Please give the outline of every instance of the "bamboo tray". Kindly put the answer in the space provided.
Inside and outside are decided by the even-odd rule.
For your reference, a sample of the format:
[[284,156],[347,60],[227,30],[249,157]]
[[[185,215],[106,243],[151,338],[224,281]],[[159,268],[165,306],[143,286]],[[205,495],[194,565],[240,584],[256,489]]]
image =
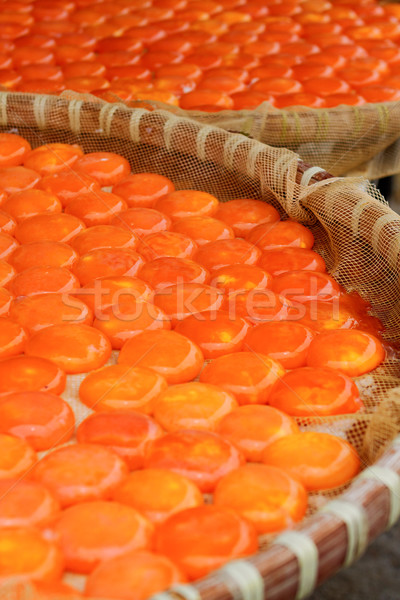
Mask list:
[[[134,170],[144,166],[177,179],[177,185],[181,188],[190,183],[217,195],[222,201],[244,192],[273,203],[283,214],[307,224],[316,235],[318,251],[322,253],[330,270],[340,282],[368,295],[376,313],[386,325],[386,336],[391,343],[398,339],[400,331],[400,309],[398,298],[400,267],[400,219],[363,179],[337,179],[319,167],[310,167],[289,150],[268,147],[259,142],[184,118],[162,110],[151,111],[79,98],[71,100],[61,97],[0,93],[0,131],[18,131],[35,146],[56,141],[81,144],[86,151],[101,150],[116,151],[129,158]],[[153,600],[287,600],[306,597],[318,584],[359,557],[371,541],[400,517],[400,368],[397,360],[390,360],[374,377],[379,408],[367,415],[360,426],[359,447],[364,461],[370,464],[343,493],[325,502],[323,508],[304,520],[295,530],[283,532],[254,556],[229,563],[221,569],[200,580],[154,595]],[[372,273],[362,269],[363,256],[377,260]]]

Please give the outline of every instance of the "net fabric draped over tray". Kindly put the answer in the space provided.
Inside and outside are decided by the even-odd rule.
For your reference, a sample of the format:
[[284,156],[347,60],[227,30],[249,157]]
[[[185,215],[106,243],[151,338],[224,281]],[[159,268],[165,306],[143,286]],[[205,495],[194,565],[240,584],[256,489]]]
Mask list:
[[[310,228],[316,241],[314,249],[322,255],[329,271],[349,292],[354,290],[370,301],[374,313],[385,326],[384,338],[395,347],[382,366],[357,380],[367,411],[358,415],[323,418],[302,419],[302,426],[334,433],[348,439],[360,454],[364,467],[372,465],[386,449],[385,464],[400,471],[400,445],[388,451],[390,443],[400,431],[400,370],[396,349],[400,331],[400,304],[398,298],[400,262],[400,219],[391,211],[375,188],[362,178],[328,178],[305,185],[299,169],[299,157],[290,150],[267,146],[241,135],[235,135],[162,110],[132,109],[124,105],[104,103],[77,96],[73,98],[0,93],[0,131],[16,132],[27,138],[34,147],[50,142],[79,143],[87,153],[100,150],[116,152],[128,158],[134,172],[151,171],[165,175],[175,182],[177,189],[194,188],[214,194],[222,202],[240,197],[262,199],[278,209],[282,217],[296,220]],[[302,573],[301,563],[289,550],[270,546],[247,562],[260,570],[266,582],[271,576],[275,586],[265,593],[267,598],[291,598],[298,586],[311,589],[316,582],[318,568],[308,583],[301,583]],[[320,553],[319,579],[323,579],[345,562],[346,544],[350,546],[349,531],[338,518],[317,513],[302,525],[312,531]],[[368,526],[365,535],[365,544],[388,524],[389,491],[381,481],[378,497],[373,481],[365,480],[348,493],[354,505],[375,500],[378,504],[366,509]],[[204,598],[225,598],[229,585],[216,574],[194,585]],[[81,376],[70,376],[64,398],[70,401],[79,423],[88,413],[76,399]],[[310,514],[343,490],[311,495]],[[354,546],[350,559],[357,557],[358,550]],[[264,564],[266,552],[270,557],[267,570]],[[255,569],[249,567],[249,585]],[[232,585],[242,591],[241,584],[236,580]],[[318,544],[319,538],[323,546],[322,551]]]
[[[221,128],[232,133],[239,133],[273,147],[290,149],[298,154],[302,160],[310,164],[317,164],[334,175],[361,175],[370,179],[375,179],[396,174],[400,169],[400,158],[399,137],[400,107],[399,102],[372,103],[361,106],[340,106],[328,109],[314,109],[301,106],[288,109],[278,109],[265,102],[253,110],[224,110],[212,113],[193,110],[188,111],[153,101],[145,102],[157,109],[169,110],[178,116],[188,116],[202,124]],[[143,104],[140,100],[126,103],[132,107]],[[70,97],[72,92],[63,92],[61,96]],[[116,103],[119,97],[115,96]]]
[[202,123],[220,127],[231,132],[241,133],[274,147],[286,147],[297,153],[305,161],[311,164],[317,164],[334,175],[362,175],[370,179],[375,179],[399,173],[400,167],[399,130],[400,106],[397,101],[359,106],[340,106],[328,109],[314,109],[302,107],[295,107],[288,110],[279,110],[265,102],[253,110],[231,111],[223,111],[216,113],[203,113],[191,111],[190,116]]

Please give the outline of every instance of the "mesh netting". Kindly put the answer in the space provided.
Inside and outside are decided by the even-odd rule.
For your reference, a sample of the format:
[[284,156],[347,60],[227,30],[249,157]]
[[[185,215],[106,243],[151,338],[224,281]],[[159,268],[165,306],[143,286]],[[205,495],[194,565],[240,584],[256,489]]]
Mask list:
[[400,149],[399,140],[400,102],[388,102],[361,106],[341,106],[326,110],[301,107],[284,110],[279,110],[266,103],[252,111],[227,111],[216,113],[196,113],[192,110],[192,116],[203,123],[221,127],[229,131],[241,133],[274,147],[285,147],[295,151],[306,163],[319,165],[334,175],[362,175],[371,179],[380,178],[400,172]]
[[[266,102],[253,110],[222,111],[214,113],[209,112],[189,111],[155,102],[145,101],[150,105],[168,110],[179,116],[189,116],[203,124],[222,128],[230,132],[239,133],[277,148],[287,148],[297,153],[301,159],[310,164],[318,165],[334,175],[362,175],[370,179],[376,179],[400,172],[400,144],[399,140],[400,102],[390,102],[360,106],[343,106],[327,109],[314,109],[303,107],[293,107],[280,111]],[[144,103],[132,101],[127,104],[133,107]],[[115,95],[115,101],[120,100]],[[70,92],[63,92],[68,96]]]
[[[305,187],[296,183],[298,156],[288,149],[270,147],[240,135],[236,135],[160,110],[131,109],[123,105],[87,101],[75,96],[72,102],[64,98],[15,94],[0,94],[0,131],[17,132],[28,139],[34,147],[49,142],[79,143],[86,152],[105,150],[116,152],[129,159],[133,172],[150,171],[165,175],[173,181],[178,189],[189,188],[204,190],[217,196],[221,202],[241,197],[260,199],[270,203],[279,210],[282,217],[295,219],[310,228],[315,237],[315,250],[324,257],[328,270],[348,292],[355,291],[371,303],[372,313],[381,320],[385,328],[384,337],[391,346],[384,364],[373,372],[356,380],[366,407],[365,411],[357,415],[306,419],[301,422],[303,427],[330,432],[348,439],[360,454],[364,466],[372,464],[400,430],[400,390],[400,366],[396,349],[400,332],[399,274],[400,270],[400,220],[388,207],[379,192],[365,179],[354,177],[344,179],[332,178]],[[82,376],[70,376],[64,397],[73,405],[78,423],[91,412],[77,400],[77,392]],[[310,513],[341,490],[311,495]],[[315,163],[325,162],[313,157]]]

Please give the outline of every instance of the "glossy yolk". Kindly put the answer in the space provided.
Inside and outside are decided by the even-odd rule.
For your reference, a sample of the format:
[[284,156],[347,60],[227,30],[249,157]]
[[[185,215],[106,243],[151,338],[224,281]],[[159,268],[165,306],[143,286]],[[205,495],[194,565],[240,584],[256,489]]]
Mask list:
[[167,178],[161,175],[150,173],[136,173],[130,175],[118,184],[113,187],[113,192],[124,199],[127,203],[129,207],[138,207],[153,208],[158,199],[167,194],[173,192],[175,188],[173,183]]
[[233,394],[239,404],[263,404],[267,402],[274,384],[284,375],[285,371],[281,364],[265,355],[252,352],[237,352],[216,358],[207,364],[200,375],[200,381],[217,386]]
[[292,301],[301,303],[305,301],[316,300],[327,302],[337,298],[340,292],[340,286],[334,279],[325,273],[313,271],[306,271],[290,271],[282,274],[275,277],[271,285],[271,289],[278,294],[280,294]]
[[60,394],[64,391],[66,382],[66,376],[63,370],[51,361],[37,357],[20,355],[7,358],[0,361],[0,394],[4,394],[13,392],[32,391],[46,391],[55,394]]
[[212,311],[189,316],[175,326],[175,331],[189,338],[199,346],[205,358],[214,358],[231,352],[240,351],[243,346],[245,337],[249,329],[249,325],[243,318],[239,317],[232,318],[226,311],[219,311],[216,313]]
[[232,240],[220,240],[209,243],[201,247],[195,255],[195,260],[210,271],[219,269],[228,265],[241,264],[256,265],[261,255],[260,250],[255,246],[242,239],[237,238]]
[[260,290],[256,288],[244,291],[239,290],[228,294],[225,298],[223,308],[233,317],[237,315],[242,317],[252,324],[258,324],[267,321],[277,321],[289,319],[294,311],[294,304],[289,300],[280,295],[275,293],[269,289],[264,289]]
[[252,199],[238,199],[220,204],[214,218],[220,219],[231,226],[234,231],[236,236],[245,238],[247,234],[258,225],[262,223],[273,223],[280,220],[279,213],[270,205],[260,201]]
[[[129,475],[113,493],[113,499],[136,509],[156,525],[163,523],[172,515],[193,507],[204,505],[203,497],[197,486],[188,479],[172,471],[161,469],[150,468],[137,470]],[[157,494],[153,493],[154,489],[158,490]]]
[[43,329],[52,325],[75,324],[91,325],[93,321],[93,315],[91,311],[84,303],[68,294],[58,293],[39,293],[34,295],[18,298],[12,304],[9,316],[31,333]]
[[32,473],[33,479],[45,485],[55,496],[63,507],[77,503],[108,498],[111,493],[127,475],[128,469],[125,462],[111,450],[103,446],[92,444],[80,444],[79,443],[58,448],[44,457],[36,465]]
[[59,242],[45,241],[43,242],[39,241],[30,243],[17,247],[10,257],[9,261],[15,269],[19,272],[32,267],[40,267],[44,266],[53,267],[64,267],[70,269],[78,260],[78,254],[69,245]]
[[124,304],[132,304],[133,307],[136,302],[141,300],[145,301],[150,299],[153,293],[151,287],[146,283],[138,278],[126,276],[118,276],[114,277],[102,277],[87,284],[80,289],[75,290],[75,296],[92,309],[96,317],[101,318],[102,311],[110,306]]
[[171,320],[173,327],[186,318],[186,317],[207,311],[211,311],[215,313],[221,308],[224,300],[223,295],[217,290],[211,286],[195,283],[184,283],[176,285],[172,285],[161,289],[155,292],[153,299],[155,305],[162,309]]
[[218,205],[218,199],[214,196],[205,192],[190,190],[178,190],[170,193],[159,199],[155,205],[156,209],[166,214],[174,221],[193,216],[212,216],[217,211]]
[[31,526],[40,527],[45,526],[52,522],[54,518],[59,516],[60,508],[59,504],[53,495],[45,487],[38,483],[27,479],[2,479],[0,482],[0,493],[1,497],[0,510],[0,524],[1,528],[10,527],[27,527]]
[[16,249],[18,248],[19,244],[17,240],[16,240],[10,235],[8,233],[0,232],[0,260],[8,260]]
[[1,169],[1,178],[0,189],[10,194],[37,187],[40,180],[40,176],[36,171],[20,166],[13,166],[11,167],[6,167]]
[[32,242],[41,242],[48,241],[68,243],[77,235],[86,228],[84,224],[80,219],[72,215],[62,214],[40,214],[26,219],[17,226],[15,233],[16,239],[22,244],[26,244]]
[[62,323],[58,325],[52,325],[36,332],[26,343],[25,352],[28,356],[36,356],[48,359],[52,361],[67,373],[83,373],[103,366],[109,358],[111,353],[111,346],[109,340],[99,331],[87,325]]
[[15,276],[13,280],[9,285],[8,288],[15,297],[35,295],[47,292],[60,293],[68,293],[80,287],[78,279],[66,268],[58,267],[42,267],[38,266],[27,269]]
[[235,446],[239,448],[247,460],[253,462],[262,462],[262,454],[267,445],[283,436],[298,432],[298,427],[294,419],[288,416],[283,412],[271,406],[264,406],[252,404],[239,407],[224,417],[220,422],[218,428],[218,432],[225,438],[232,442]]
[[0,287],[0,316],[3,317],[8,315],[10,310],[11,305],[13,300],[13,296],[11,295],[9,291],[4,288]]
[[4,233],[12,235],[14,233],[17,224],[15,219],[9,214],[5,212],[1,211],[0,212],[0,232],[4,232]]
[[0,448],[1,452],[0,457],[0,479],[18,478],[25,474],[29,473],[37,460],[37,456],[34,450],[26,441],[7,434],[0,434]]
[[12,167],[22,165],[25,157],[31,149],[29,142],[19,135],[6,133],[0,133],[0,167]]
[[[103,595],[116,597],[124,600],[130,598],[137,600],[143,600],[176,584],[185,582],[186,578],[182,572],[174,563],[164,556],[144,551],[134,551],[102,563],[88,577],[85,589],[86,594],[96,597]],[[151,573],[151,577],[143,577],[143,573]],[[118,573],[118,579],[115,578],[115,573]]]
[[2,208],[19,222],[23,221],[27,218],[41,214],[60,213],[62,209],[61,203],[57,196],[50,192],[37,189],[31,189],[11,194],[7,200],[2,204]]
[[297,271],[302,270],[324,272],[326,269],[325,263],[322,257],[314,251],[303,248],[284,247],[275,249],[267,250],[263,252],[258,264],[260,268],[264,269],[273,276],[277,276],[290,271]]
[[189,217],[183,218],[173,223],[171,227],[171,230],[190,237],[195,241],[198,246],[202,246],[208,243],[222,239],[230,239],[234,238],[234,233],[231,227],[222,221],[208,216],[191,216]]
[[124,200],[115,194],[109,192],[97,191],[93,191],[70,200],[65,210],[66,214],[74,215],[83,221],[87,227],[99,225],[107,225],[120,213],[126,209],[127,205]]
[[248,333],[245,342],[245,348],[257,353],[263,353],[280,362],[285,368],[290,369],[305,366],[308,356],[310,346],[315,336],[312,331],[299,323],[284,321],[272,321],[257,326]]
[[131,169],[127,160],[121,156],[110,152],[93,152],[80,157],[74,164],[74,170],[81,172],[93,178],[102,186],[114,185],[125,179],[130,173]]
[[308,366],[315,367],[328,367],[340,370],[350,376],[355,377],[371,371],[379,365],[385,359],[385,350],[379,340],[374,336],[366,332],[358,330],[336,330],[320,334],[312,343],[309,350],[307,361]]
[[0,261],[0,287],[3,287],[11,282],[11,280],[15,277],[16,273],[16,271],[12,265],[11,266],[8,262],[1,260]]
[[192,258],[197,250],[197,244],[190,238],[178,233],[163,231],[145,236],[142,240],[138,247],[138,251],[146,261],[157,259],[155,258],[170,256],[180,258]]
[[74,267],[74,272],[82,285],[86,285],[101,277],[126,276],[133,277],[137,275],[144,262],[141,256],[136,252],[128,248],[116,248],[101,248],[90,251],[82,255]]
[[165,329],[169,330],[171,327],[171,322],[168,316],[159,308],[155,305],[142,300],[134,301],[129,299],[128,302],[120,302],[103,310],[95,319],[93,324],[95,328],[104,333],[110,341],[113,349],[120,349],[126,341],[134,337],[141,332],[149,330]]
[[61,575],[63,571],[63,561],[61,552],[56,544],[46,540],[42,534],[34,528],[26,527],[19,528],[3,528],[0,532],[0,582],[4,583],[9,579],[13,577],[17,577],[42,581],[53,581],[58,579]]
[[[247,520],[242,518],[235,512],[223,507],[209,506],[188,509],[172,516],[158,528],[156,539],[156,551],[167,556],[182,569],[189,579],[197,579],[220,567],[229,560],[246,556],[255,552],[258,546],[255,529]],[[175,541],[171,545],[171,540]]]
[[291,247],[311,249],[314,243],[314,238],[309,229],[298,223],[291,221],[284,221],[274,224],[262,224],[253,229],[247,237],[248,242],[254,244],[262,250],[270,250],[276,248]]
[[146,518],[133,508],[116,502],[98,500],[74,505],[64,510],[55,527],[55,532],[59,541],[65,560],[65,567],[76,573],[90,573],[101,561],[108,560],[131,551],[150,549],[153,535],[153,526]]
[[118,364],[149,368],[163,376],[169,384],[184,383],[196,378],[202,368],[204,359],[200,348],[188,338],[174,331],[159,329],[140,333],[124,344],[118,358]]
[[163,435],[162,429],[153,419],[142,413],[135,411],[115,411],[93,413],[79,425],[76,433],[77,441],[81,443],[99,444],[107,446],[123,458],[131,470],[143,468],[146,445],[151,441]]
[[151,261],[142,266],[139,272],[139,277],[145,281],[156,290],[181,283],[198,283],[200,284],[207,283],[209,279],[209,272],[201,265],[189,259],[170,257],[162,257]]
[[229,508],[234,510],[244,518],[248,519],[255,527],[259,534],[276,532],[293,526],[304,516],[307,506],[307,494],[302,484],[295,478],[289,475],[282,469],[264,465],[249,464],[242,467],[222,478],[216,488],[214,498],[216,506]]
[[131,367],[119,364],[105,367],[87,375],[81,384],[79,391],[80,400],[95,411],[133,410],[147,414],[152,413],[155,400],[167,387],[165,379],[160,375],[148,369],[141,367]]
[[38,172],[41,176],[54,174],[70,167],[76,162],[78,158],[83,156],[83,152],[81,148],[72,145],[55,143],[39,147],[29,152],[24,159],[24,166]]
[[132,207],[112,219],[111,224],[118,227],[123,227],[134,233],[137,237],[142,238],[153,233],[167,230],[170,228],[171,222],[169,217],[158,210],[152,208],[140,207]]
[[154,416],[158,423],[167,431],[173,432],[187,429],[215,431],[221,419],[238,406],[234,396],[229,392],[221,389],[215,385],[207,383],[192,382],[171,386],[157,398],[154,408]]
[[272,466],[279,467],[298,480],[309,490],[322,490],[334,488],[343,485],[357,474],[360,468],[360,460],[354,448],[346,441],[331,434],[316,432],[304,432],[286,436],[272,443],[263,452],[263,462]]
[[0,359],[20,354],[24,351],[28,337],[27,332],[21,324],[15,320],[12,320],[1,316],[0,321]]
[[55,446],[66,442],[73,435],[75,420],[72,410],[66,402],[56,395],[38,391],[18,392],[3,397],[0,402],[0,431],[26,440],[34,449],[39,451],[53,448]]
[[57,196],[63,206],[65,206],[78,195],[86,194],[95,190],[100,192],[100,186],[95,179],[80,172],[76,172],[69,169],[54,174],[43,176],[38,185],[38,189],[44,190]]
[[95,250],[106,248],[135,249],[138,243],[138,239],[136,235],[130,231],[117,226],[105,225],[100,225],[96,226],[91,226],[80,233],[71,240],[71,245],[81,256]]
[[304,367],[300,369],[295,369],[285,374],[275,387],[269,399],[269,404],[283,411],[288,415],[299,416],[326,416],[358,412],[363,406],[357,387],[351,378],[336,370],[320,367],[321,368]]
[[216,484],[223,475],[239,467],[244,461],[243,456],[230,442],[211,432],[191,430],[169,433],[152,443],[145,458],[145,467],[169,469],[188,478],[196,484],[203,493],[209,493],[213,491]]
[[225,293],[240,291],[248,291],[254,289],[264,289],[271,286],[272,278],[270,274],[257,266],[244,264],[235,264],[223,267],[213,272],[210,285]]
[[330,301],[312,300],[297,305],[295,311],[293,311],[293,319],[303,324],[317,332],[329,331],[335,329],[351,329],[359,326],[361,317],[350,303],[347,302],[345,297],[339,296]]

